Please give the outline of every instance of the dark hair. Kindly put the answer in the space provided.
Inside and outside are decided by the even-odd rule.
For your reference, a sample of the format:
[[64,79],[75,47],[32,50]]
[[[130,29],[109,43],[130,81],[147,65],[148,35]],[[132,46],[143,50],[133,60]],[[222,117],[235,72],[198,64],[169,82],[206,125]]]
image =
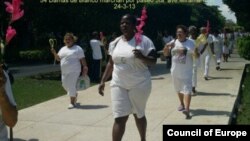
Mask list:
[[95,31],[93,32],[92,33],[93,38],[94,37],[98,37],[98,33],[99,32]]
[[186,26],[182,25],[177,25],[176,29],[180,29],[178,28],[182,29],[185,34],[189,33],[188,32],[188,30]]
[[214,34],[219,34],[221,32],[217,29],[215,29],[214,32]]
[[135,27],[137,23],[137,20],[135,16],[130,14],[126,14],[122,16],[123,17],[121,18],[126,17]]
[[191,26],[190,25],[188,29],[189,31],[189,32],[193,30],[196,32],[197,30],[196,26],[192,25]]

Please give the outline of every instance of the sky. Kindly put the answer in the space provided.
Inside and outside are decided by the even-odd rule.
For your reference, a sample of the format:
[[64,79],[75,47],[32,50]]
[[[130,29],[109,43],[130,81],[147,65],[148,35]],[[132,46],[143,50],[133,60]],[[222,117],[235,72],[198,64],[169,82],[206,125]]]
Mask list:
[[226,19],[230,19],[235,22],[236,22],[236,20],[235,13],[231,11],[227,5],[223,4],[222,0],[206,0],[207,5],[214,5],[219,6],[219,10],[223,11],[222,12],[222,15],[226,17]]

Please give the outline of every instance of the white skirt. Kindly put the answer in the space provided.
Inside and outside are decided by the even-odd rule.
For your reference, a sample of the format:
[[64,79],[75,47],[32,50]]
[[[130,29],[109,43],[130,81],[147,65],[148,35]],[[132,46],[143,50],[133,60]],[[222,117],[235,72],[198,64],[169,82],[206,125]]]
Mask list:
[[172,79],[174,86],[174,88],[177,93],[181,93],[186,95],[187,94],[191,94],[192,90],[192,77],[188,78],[189,79],[185,79],[174,77],[172,74]]
[[77,92],[76,85],[78,78],[80,74],[80,72],[70,72],[72,73],[62,74],[62,84],[63,88],[67,91],[67,95],[71,96],[72,97],[76,97]]

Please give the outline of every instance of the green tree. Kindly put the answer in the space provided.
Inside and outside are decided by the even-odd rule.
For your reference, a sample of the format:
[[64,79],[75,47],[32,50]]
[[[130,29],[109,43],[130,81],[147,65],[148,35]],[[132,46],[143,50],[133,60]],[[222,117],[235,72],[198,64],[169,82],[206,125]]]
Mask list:
[[250,30],[250,23],[249,18],[250,20],[250,15],[249,11],[250,5],[249,0],[223,0],[224,3],[228,5],[231,10],[234,11],[236,16],[238,25],[239,25],[243,26],[246,30]]
[[[128,13],[134,14],[140,17],[143,4],[136,4],[136,9],[116,10],[113,8],[113,4],[58,4],[40,3],[40,0],[23,0],[24,2],[23,9],[24,7],[25,13],[24,18],[17,23],[15,28],[19,31],[16,37],[15,43],[11,44],[10,43],[9,52],[17,52],[25,50],[49,50],[48,39],[52,36],[56,36],[59,45],[62,44],[62,37],[65,32],[74,32],[79,38],[85,37],[85,40],[88,44],[90,33],[95,30],[98,31],[103,31],[109,35],[113,32],[119,33],[119,23],[121,15]],[[223,28],[225,20],[216,6],[208,6],[203,3],[196,4],[184,3],[176,3],[170,4],[171,3],[157,4],[147,4],[148,18],[144,27],[144,33],[155,41],[157,37],[157,32],[166,29],[173,35],[175,35],[175,29],[178,24],[183,24],[187,26],[192,25],[199,27],[206,26],[206,21],[209,20],[212,28]],[[5,9],[2,3],[0,5],[0,12]],[[17,54],[8,58],[18,58]],[[2,25],[7,25],[4,20],[0,20],[1,22],[3,21]],[[156,48],[160,49],[163,47],[158,47]],[[0,17],[2,17],[2,11],[1,13]],[[50,34],[54,32],[54,35]]]

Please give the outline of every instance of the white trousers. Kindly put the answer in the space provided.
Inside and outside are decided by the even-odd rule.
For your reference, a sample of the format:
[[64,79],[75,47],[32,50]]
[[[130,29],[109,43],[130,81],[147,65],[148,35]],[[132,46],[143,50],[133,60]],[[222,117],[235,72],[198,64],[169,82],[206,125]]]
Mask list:
[[216,52],[215,51],[216,59],[216,63],[221,63],[222,52],[220,51]]
[[212,55],[206,51],[201,55],[201,61],[202,67],[204,70],[204,77],[208,77],[209,72],[209,68],[210,62]]
[[147,101],[151,91],[151,80],[147,80],[137,86],[136,88],[126,89],[119,86],[111,86],[111,91],[112,109],[114,118],[117,118],[129,115],[130,113],[136,114],[137,118],[141,118],[145,116],[145,110]]

